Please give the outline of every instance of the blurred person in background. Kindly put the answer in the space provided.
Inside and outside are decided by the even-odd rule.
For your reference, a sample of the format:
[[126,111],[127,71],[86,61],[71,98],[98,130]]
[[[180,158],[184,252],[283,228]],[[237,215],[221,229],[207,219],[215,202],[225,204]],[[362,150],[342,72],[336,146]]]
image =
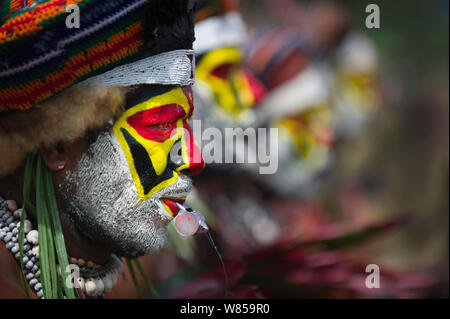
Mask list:
[[365,129],[382,104],[382,97],[378,74],[379,69],[378,54],[372,42],[367,36],[353,28],[349,14],[343,5],[335,1],[326,0],[303,2],[292,0],[283,0],[279,1],[265,0],[268,8],[276,20],[286,26],[300,30],[315,48],[316,56],[320,58],[321,67],[326,75],[327,81],[331,91],[333,110],[333,126],[337,135],[341,137],[354,137]]
[[316,60],[314,47],[298,29],[281,26],[254,31],[248,40],[246,47],[246,63],[267,88],[268,94],[263,102],[256,112],[258,127],[278,128],[278,150],[279,166],[277,171],[270,175],[261,175],[256,173],[255,177],[276,193],[282,196],[307,197],[313,196],[323,185],[323,178],[332,164],[332,150],[334,142],[334,131],[332,124],[334,114],[331,105],[331,96],[325,73],[321,69]]
[[[385,238],[388,231],[401,224],[398,215],[390,217],[391,211],[380,214],[380,210],[369,201],[366,191],[371,183],[362,184],[366,176],[358,176],[359,183],[348,185],[337,184],[327,190],[322,182],[314,186],[314,181],[327,181],[325,172],[341,178],[341,167],[329,166],[329,158],[335,157],[333,147],[345,137],[357,138],[370,128],[367,124],[378,109],[380,100],[377,79],[377,55],[368,39],[353,31],[348,12],[339,3],[328,1],[301,2],[280,0],[268,2],[270,9],[262,19],[262,30],[253,30],[253,36],[245,41],[247,57],[259,57],[245,61],[247,65],[266,87],[267,94],[251,112],[229,112],[238,108],[217,108],[220,93],[210,95],[212,103],[204,105],[211,111],[221,110],[216,114],[212,113],[209,122],[222,128],[231,127],[277,126],[283,134],[280,138],[287,147],[280,151],[280,158],[286,158],[280,169],[308,161],[319,167],[310,167],[310,183],[303,183],[304,187],[286,187],[280,177],[281,188],[268,178],[264,183],[250,166],[234,165],[209,165],[206,173],[194,180],[199,196],[187,200],[208,208],[211,213],[207,218],[222,254],[233,286],[238,282],[259,287],[265,296],[294,298],[309,297],[335,298],[380,297],[415,298],[429,295],[434,282],[431,277],[408,271],[390,271],[388,262],[379,259],[381,246],[379,240],[361,248],[356,247],[377,234]],[[195,279],[183,289],[176,287],[174,296],[185,298],[193,295],[198,297],[223,296],[224,276],[217,270]],[[184,238],[178,248],[180,256],[192,249],[202,266],[210,263],[212,250],[202,238],[196,241],[197,248],[188,248]],[[382,289],[368,289],[365,284],[366,266],[374,262],[381,265]],[[331,209],[322,199],[323,191],[335,193],[340,203]],[[216,43],[224,31],[220,30],[203,39]],[[264,10],[263,1],[249,0],[251,9]],[[355,161],[351,154],[337,160],[351,166]],[[318,74],[319,81],[299,81],[308,74]],[[229,259],[238,257],[242,262],[239,267]],[[278,20],[284,27],[274,27],[270,20]],[[312,194],[318,200],[304,200]],[[367,139],[363,142],[369,146],[374,143]],[[209,81],[211,86],[219,82]],[[272,19],[264,19],[273,14]]]
[[[342,220],[338,223],[332,218],[333,212],[325,212],[320,201],[304,199],[321,195],[328,174],[332,170],[333,146],[337,139],[354,136],[366,129],[370,119],[379,107],[380,95],[377,85],[377,54],[371,42],[364,36],[349,31],[351,27],[348,15],[341,6],[332,2],[312,2],[312,10],[304,10],[296,3],[290,0],[291,8],[283,1],[272,1],[272,12],[297,13],[296,22],[301,21],[306,25],[268,26],[265,20],[263,29],[255,30],[245,42],[246,63],[268,92],[254,112],[253,127],[275,127],[279,129],[279,171],[273,175],[261,176],[256,173],[255,166],[240,167],[228,165],[221,173],[216,172],[201,176],[195,180],[216,220],[215,233],[218,237],[225,258],[242,258],[250,267],[244,278],[245,282],[259,285],[266,296],[287,297],[299,296],[340,297],[419,297],[432,284],[429,278],[416,274],[390,272],[385,268],[383,274],[384,290],[369,290],[363,282],[364,259],[373,262],[376,258],[351,257],[345,252],[326,247],[341,236],[366,238],[369,233],[384,233],[398,225],[398,220],[388,220],[381,224],[374,224],[360,218]],[[234,122],[246,127],[242,122],[237,115]],[[308,245],[314,246],[315,242],[319,247],[310,251]]]
[[[221,133],[225,134],[225,128],[248,127],[255,121],[254,110],[264,97],[266,90],[243,63],[244,54],[242,46],[246,35],[246,27],[238,10],[238,1],[222,0],[202,0],[198,5],[195,28],[196,38],[194,45],[196,56],[196,82],[194,88],[194,97],[197,102],[199,112],[192,120],[201,120],[201,133],[210,128],[219,129]],[[212,164],[216,168],[220,168],[224,164],[214,165],[208,155],[205,159],[208,164]],[[218,143],[217,147],[223,148],[223,139],[212,141]],[[234,149],[223,149],[222,154],[229,152],[235,153]],[[238,140],[238,144],[244,142]]]

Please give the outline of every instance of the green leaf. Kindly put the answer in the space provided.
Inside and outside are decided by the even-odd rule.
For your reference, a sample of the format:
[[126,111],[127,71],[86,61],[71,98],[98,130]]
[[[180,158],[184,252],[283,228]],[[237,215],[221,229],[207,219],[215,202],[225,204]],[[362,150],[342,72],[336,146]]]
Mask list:
[[161,298],[157,291],[156,291],[154,287],[150,282],[143,269],[138,259],[134,259],[133,261],[138,269],[138,270],[146,283],[146,284],[149,289],[151,294],[154,299],[159,299]]
[[142,298],[141,292],[136,278],[132,263],[131,263],[129,259],[126,259],[126,262],[130,272],[132,279],[132,280],[134,284],[139,298]]
[[230,296],[229,289],[229,285],[227,273],[225,265],[222,257],[212,237],[210,232],[207,232],[205,235],[207,238],[209,242],[215,251],[218,257],[221,264],[225,279],[225,298],[227,298]]
[[182,288],[193,280],[205,271],[206,271],[206,267],[204,265],[194,264],[183,268],[167,278],[162,282],[158,285],[157,289],[162,296],[165,297],[169,296],[173,294],[178,290]]
[[[23,262],[24,250],[24,224],[26,212],[26,206],[27,205],[23,204],[21,217],[20,218],[19,238],[20,260],[20,265],[21,269],[22,279],[27,297],[30,298],[29,287],[25,275]],[[34,154],[28,154],[25,167],[24,175],[23,196],[24,202],[25,204],[28,200],[30,189],[33,178],[33,172],[34,160],[35,158]]]
[[36,207],[39,238],[39,250],[40,272],[42,286],[44,298],[51,299],[53,295],[52,290],[49,250],[50,250],[48,237],[51,236],[49,222],[47,218],[47,209],[45,201],[45,196],[43,188],[42,164],[42,159],[39,155],[37,159],[36,176],[35,180],[36,182]]
[[[53,232],[54,244],[56,250],[58,263],[60,266],[63,285],[66,296],[69,299],[75,299],[76,297],[74,289],[69,287],[65,284],[68,280],[69,276],[72,275],[65,271],[69,267],[68,257],[65,245],[64,237],[60,220],[58,206],[57,208],[57,203],[53,185],[52,177],[49,169],[45,166],[44,171],[45,188],[47,196],[48,210],[51,224]],[[57,280],[58,284],[61,281]]]

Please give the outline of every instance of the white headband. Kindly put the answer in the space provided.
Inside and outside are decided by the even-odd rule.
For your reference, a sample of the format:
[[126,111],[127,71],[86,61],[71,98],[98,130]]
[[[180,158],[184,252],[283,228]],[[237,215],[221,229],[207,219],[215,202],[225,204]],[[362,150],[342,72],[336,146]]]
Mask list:
[[309,66],[293,78],[279,86],[269,93],[259,107],[259,121],[263,122],[269,119],[281,117],[304,112],[323,103],[327,103],[330,96],[329,87],[324,74],[320,69],[314,66]]
[[193,44],[195,52],[198,55],[221,47],[234,46],[240,46],[244,39],[246,32],[246,28],[240,14],[236,12],[228,12],[226,15],[208,18],[208,19],[201,21],[195,25],[195,35],[196,39]]
[[177,50],[166,52],[127,64],[119,66],[102,74],[89,78],[77,85],[104,86],[129,86],[139,84],[149,84],[178,85],[185,86],[194,84],[195,76],[195,55],[193,50]]

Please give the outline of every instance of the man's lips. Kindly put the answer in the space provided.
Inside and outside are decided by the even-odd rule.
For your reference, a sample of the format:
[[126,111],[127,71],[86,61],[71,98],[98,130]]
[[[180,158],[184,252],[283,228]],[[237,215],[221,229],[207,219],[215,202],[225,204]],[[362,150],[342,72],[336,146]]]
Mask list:
[[162,198],[161,200],[166,207],[169,208],[170,211],[172,216],[175,217],[176,217],[180,209],[179,208],[176,204],[176,202],[182,204],[186,201],[185,200],[184,198]]

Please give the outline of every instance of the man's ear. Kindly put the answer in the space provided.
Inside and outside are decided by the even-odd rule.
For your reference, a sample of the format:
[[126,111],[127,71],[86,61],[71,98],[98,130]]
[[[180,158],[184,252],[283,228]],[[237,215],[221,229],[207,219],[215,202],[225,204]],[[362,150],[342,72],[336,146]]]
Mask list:
[[60,144],[49,147],[45,146],[41,146],[40,148],[40,152],[47,167],[52,171],[60,171],[64,169],[65,168],[67,159],[63,144]]

